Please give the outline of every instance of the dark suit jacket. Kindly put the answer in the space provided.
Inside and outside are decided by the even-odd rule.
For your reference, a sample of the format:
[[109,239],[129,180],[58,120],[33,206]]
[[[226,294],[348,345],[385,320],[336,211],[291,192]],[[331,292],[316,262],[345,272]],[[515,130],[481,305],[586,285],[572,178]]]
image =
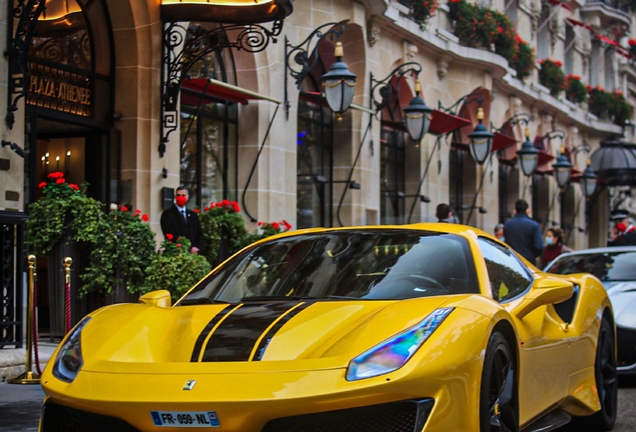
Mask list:
[[161,216],[161,226],[164,236],[167,234],[172,234],[175,240],[179,237],[186,237],[194,247],[201,248],[203,241],[203,234],[198,215],[190,209],[186,209],[187,224],[176,205],[173,205],[172,207],[164,211]]
[[531,219],[525,214],[517,214],[515,217],[507,221],[504,225],[504,234],[506,243],[522,256],[535,265],[535,258],[540,256],[544,248],[540,225]]

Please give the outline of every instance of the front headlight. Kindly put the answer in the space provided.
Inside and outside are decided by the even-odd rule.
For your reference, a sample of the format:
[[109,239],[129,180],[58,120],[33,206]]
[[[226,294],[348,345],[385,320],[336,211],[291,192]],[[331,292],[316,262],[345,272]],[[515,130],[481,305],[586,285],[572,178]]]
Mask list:
[[414,354],[451,312],[454,308],[441,308],[434,311],[418,324],[390,338],[361,354],[350,361],[346,376],[347,381],[359,380],[386,374],[396,370],[403,366]]
[[56,378],[69,383],[73,381],[77,375],[83,364],[81,349],[81,332],[85,325],[90,321],[91,317],[85,317],[72,331],[60,349],[55,359],[53,370],[53,374]]

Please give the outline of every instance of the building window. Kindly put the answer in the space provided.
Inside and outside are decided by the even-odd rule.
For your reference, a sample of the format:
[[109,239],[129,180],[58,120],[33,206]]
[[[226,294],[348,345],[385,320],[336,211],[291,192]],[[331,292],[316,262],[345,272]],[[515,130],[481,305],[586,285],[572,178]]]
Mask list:
[[[224,200],[237,200],[238,192],[238,183],[237,174],[238,170],[237,119],[238,108],[236,103],[221,99],[212,94],[190,87],[184,84],[181,91],[180,158],[180,183],[188,188],[191,199],[188,206],[204,207],[210,203]],[[188,73],[194,78],[210,78],[235,84],[233,61],[231,51],[225,51],[212,53],[200,60]]]
[[507,17],[508,17],[515,27],[517,27],[518,19],[518,5],[517,0],[506,0],[505,3],[505,13]]
[[564,52],[564,72],[567,74],[573,74],[574,68],[574,49],[575,35],[574,30],[572,26],[566,24],[566,28],[565,35],[566,35]]
[[390,126],[383,125],[381,139],[381,224],[401,224],[405,223],[405,139],[405,132]]
[[541,14],[539,19],[537,35],[537,59],[545,59],[550,57],[550,33],[549,24],[550,8],[546,3],[542,3],[542,9]]
[[611,91],[615,89],[616,85],[614,79],[615,74],[614,63],[615,49],[611,46],[605,49],[604,54],[604,86],[607,91]]
[[332,197],[333,161],[333,113],[328,107],[323,107],[319,100],[309,100],[308,95],[301,94],[298,107],[297,169],[297,228],[324,227],[332,227],[333,201]]
[[601,56],[601,43],[597,40],[592,40],[592,49],[590,62],[589,69],[589,82],[592,87],[599,86],[600,84],[600,78]]

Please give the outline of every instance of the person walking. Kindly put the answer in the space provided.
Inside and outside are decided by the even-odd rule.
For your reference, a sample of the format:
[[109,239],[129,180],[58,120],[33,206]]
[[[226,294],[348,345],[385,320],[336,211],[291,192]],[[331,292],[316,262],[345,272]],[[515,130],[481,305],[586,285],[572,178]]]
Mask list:
[[545,247],[543,252],[539,261],[539,268],[543,269],[553,260],[561,254],[565,252],[571,252],[572,249],[563,244],[564,238],[563,229],[552,227],[547,230],[545,241]]
[[607,245],[610,246],[619,246],[636,245],[636,227],[630,222],[628,210],[616,209],[610,213],[610,220],[614,222],[614,223],[610,231],[609,239]]
[[441,203],[437,206],[436,211],[436,216],[438,220],[438,222],[443,223],[448,223],[451,221],[452,217],[452,213],[451,209],[449,205],[444,203]]
[[531,263],[536,265],[536,258],[542,254],[544,248],[540,225],[529,217],[529,206],[526,201],[521,199],[515,202],[514,216],[504,224],[504,235],[506,243]]
[[161,216],[161,226],[163,234],[167,238],[169,233],[176,239],[183,237],[187,238],[191,244],[190,252],[195,254],[200,250],[203,240],[203,233],[197,213],[187,208],[186,205],[188,201],[188,193],[186,187],[180,186],[175,190],[175,205],[165,210]]

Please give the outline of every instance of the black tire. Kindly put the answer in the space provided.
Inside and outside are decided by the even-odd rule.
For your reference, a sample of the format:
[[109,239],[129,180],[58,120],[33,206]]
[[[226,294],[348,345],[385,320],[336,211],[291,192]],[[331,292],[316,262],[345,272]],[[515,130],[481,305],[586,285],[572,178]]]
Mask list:
[[505,337],[500,332],[494,332],[490,338],[486,352],[482,374],[480,393],[480,432],[518,432],[518,410],[516,362],[512,351]]
[[614,328],[606,318],[602,318],[597,345],[595,364],[595,376],[599,399],[601,407],[600,411],[584,420],[590,429],[596,431],[608,431],[613,428],[617,414],[618,392],[618,383],[616,365],[616,353]]

